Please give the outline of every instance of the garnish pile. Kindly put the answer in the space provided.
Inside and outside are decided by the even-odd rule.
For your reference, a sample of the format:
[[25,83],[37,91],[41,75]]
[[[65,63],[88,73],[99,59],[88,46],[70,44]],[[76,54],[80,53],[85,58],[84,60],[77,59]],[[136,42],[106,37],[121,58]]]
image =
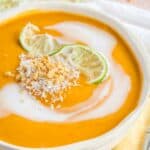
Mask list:
[[61,103],[64,99],[64,93],[70,88],[76,86],[81,86],[79,81],[81,73],[87,78],[87,84],[98,84],[103,82],[107,78],[108,74],[108,64],[106,58],[100,53],[84,45],[75,44],[69,45],[60,45],[56,38],[48,34],[41,34],[39,27],[32,24],[28,23],[23,29],[20,34],[20,43],[23,49],[24,49],[28,52],[20,55],[20,62],[18,68],[17,67],[16,79],[19,83],[23,89],[25,89],[30,94],[35,97],[42,102],[51,106],[51,109],[57,103]]
[[[45,103],[52,104],[50,105],[57,103],[55,102],[63,101],[63,95],[64,91],[71,87],[76,86],[77,86],[80,73],[76,68],[72,67],[67,67],[63,64],[62,63],[57,61],[57,63],[55,60],[48,56],[36,56],[26,55],[22,54],[20,57],[20,64],[18,68],[17,69],[17,74],[16,78],[19,83],[20,81],[21,86],[25,89],[32,95],[39,98],[45,102]],[[48,100],[51,99],[51,101]]]

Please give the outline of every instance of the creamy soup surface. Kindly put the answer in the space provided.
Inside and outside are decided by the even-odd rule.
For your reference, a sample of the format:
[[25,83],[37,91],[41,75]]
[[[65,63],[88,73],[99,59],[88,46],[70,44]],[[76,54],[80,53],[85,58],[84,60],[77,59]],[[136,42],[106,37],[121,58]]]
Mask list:
[[[113,128],[137,106],[142,84],[142,79],[138,63],[130,51],[130,49],[114,31],[106,25],[93,19],[83,16],[61,12],[42,12],[30,12],[7,21],[0,24],[0,57],[1,61],[0,66],[0,140],[16,145],[28,147],[51,147],[69,144],[96,137],[105,133]],[[11,72],[15,71],[19,63],[19,55],[27,52],[20,46],[19,39],[19,35],[23,27],[30,22],[40,27],[41,33],[46,33],[51,35],[57,39],[61,44],[68,44],[77,43],[86,45],[104,54],[109,63],[109,78],[99,85],[93,84],[86,84],[83,77],[80,78],[80,85],[72,88],[66,91],[64,100],[59,108],[55,109],[51,109],[46,105],[32,96],[25,90],[21,91],[21,88],[14,78],[6,77],[5,73]]]

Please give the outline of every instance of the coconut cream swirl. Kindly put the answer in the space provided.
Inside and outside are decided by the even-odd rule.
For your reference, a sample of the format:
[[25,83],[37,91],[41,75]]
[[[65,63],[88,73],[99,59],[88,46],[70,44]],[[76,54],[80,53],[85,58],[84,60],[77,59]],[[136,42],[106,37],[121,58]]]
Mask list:
[[[64,22],[56,24],[52,26],[46,26],[45,29],[48,30],[55,30],[61,33],[64,36],[58,37],[54,37],[58,40],[63,43],[72,43],[78,41],[80,41],[97,50],[100,50],[108,59],[110,66],[110,74],[111,78],[98,86],[93,93],[91,97],[84,102],[81,103],[67,109],[57,110],[51,110],[44,106],[33,97],[31,96],[25,91],[20,92],[21,90],[19,85],[15,83],[9,84],[3,87],[0,91],[0,117],[5,117],[6,115],[15,114],[34,121],[39,121],[39,122],[43,121],[50,122],[63,122],[80,121],[97,118],[103,117],[115,112],[122,106],[128,94],[131,85],[129,76],[125,73],[123,69],[113,60],[112,56],[112,52],[117,43],[117,39],[109,33],[105,31],[96,28],[90,25],[78,22],[71,22],[67,21],[69,22]],[[121,83],[121,88],[119,87]]]

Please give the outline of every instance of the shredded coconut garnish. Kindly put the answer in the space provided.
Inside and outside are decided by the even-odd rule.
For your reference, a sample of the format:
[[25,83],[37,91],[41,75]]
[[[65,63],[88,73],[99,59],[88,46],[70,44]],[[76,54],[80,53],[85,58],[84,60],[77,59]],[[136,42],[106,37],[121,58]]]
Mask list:
[[41,56],[37,57],[29,55],[22,54],[19,58],[20,58],[20,63],[18,69],[17,67],[17,72],[16,79],[24,89],[26,89],[30,94],[43,100],[44,99],[46,104],[48,102],[52,106],[57,102],[62,102],[64,97],[63,98],[63,93],[68,89],[70,88],[78,85],[78,81],[80,74],[79,70],[74,67],[69,67],[61,62],[57,61],[51,57],[49,56]]

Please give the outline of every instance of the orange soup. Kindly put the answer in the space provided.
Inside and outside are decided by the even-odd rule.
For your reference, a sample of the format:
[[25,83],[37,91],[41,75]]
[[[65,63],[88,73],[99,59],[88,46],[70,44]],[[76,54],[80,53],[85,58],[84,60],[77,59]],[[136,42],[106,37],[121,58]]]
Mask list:
[[[61,12],[30,12],[7,21],[0,24],[0,57],[1,61],[0,66],[0,140],[19,146],[32,147],[52,147],[64,145],[85,140],[99,136],[107,132],[116,126],[137,106],[140,94],[142,79],[138,63],[132,54],[130,49],[122,39],[108,26],[94,19],[83,16]],[[74,44],[85,45],[100,52],[107,58],[109,66],[109,74],[106,80],[98,84],[86,82],[87,78],[84,74],[79,74],[78,70],[66,70],[63,63],[59,64],[51,63],[48,56],[35,57],[27,55],[28,51],[20,44],[19,40],[20,34],[23,29],[28,23],[38,26],[39,34],[45,35],[45,34],[54,38],[60,43],[64,45],[69,44]],[[40,71],[41,76],[47,77],[47,79],[42,86],[38,89],[36,72],[32,72],[35,78],[31,78],[31,72],[33,68]],[[62,90],[53,87],[46,91],[45,87],[52,81],[55,83],[61,83]],[[41,88],[48,96],[42,98],[39,90]],[[53,81],[52,70],[55,70],[55,81]],[[28,76],[23,74],[24,71],[30,71]],[[54,95],[48,94],[55,89]],[[59,78],[61,73],[66,76]],[[40,39],[36,37],[35,44]],[[69,88],[65,88],[63,87],[69,84]],[[89,59],[89,65],[91,65],[91,60]],[[29,63],[35,66],[28,66]],[[47,72],[49,69],[50,75]],[[23,88],[24,91],[19,91]],[[67,60],[71,58],[68,56]]]

